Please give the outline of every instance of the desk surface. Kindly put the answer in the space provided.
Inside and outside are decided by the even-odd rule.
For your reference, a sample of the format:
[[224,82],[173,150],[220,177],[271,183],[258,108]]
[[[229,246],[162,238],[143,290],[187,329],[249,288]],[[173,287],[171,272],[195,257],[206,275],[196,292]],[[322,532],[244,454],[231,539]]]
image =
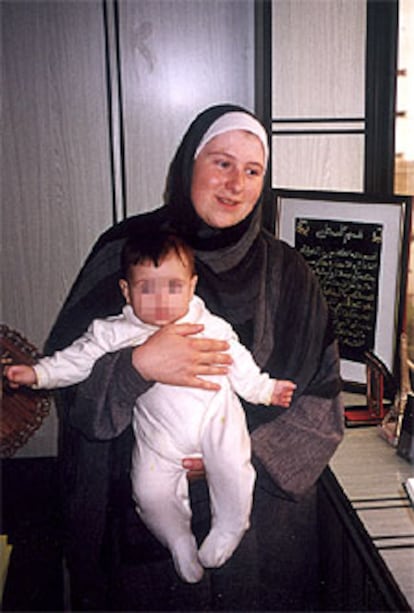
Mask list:
[[394,448],[381,438],[375,426],[357,428],[347,428],[344,439],[331,461],[330,466],[351,504],[408,602],[414,611],[414,511],[402,484],[408,478],[413,476],[414,469],[411,464],[397,455]]

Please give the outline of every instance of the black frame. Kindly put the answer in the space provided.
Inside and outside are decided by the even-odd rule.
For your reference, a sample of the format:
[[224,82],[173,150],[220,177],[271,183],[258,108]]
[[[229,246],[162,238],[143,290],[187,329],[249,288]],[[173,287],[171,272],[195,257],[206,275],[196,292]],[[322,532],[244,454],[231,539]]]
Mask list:
[[[273,196],[273,211],[274,224],[270,231],[275,235],[278,218],[277,204],[280,198],[316,201],[331,201],[340,205],[341,202],[360,204],[400,204],[403,208],[403,218],[401,234],[400,270],[396,301],[396,318],[394,334],[392,366],[392,373],[396,379],[400,380],[400,364],[398,346],[398,340],[403,328],[405,318],[408,269],[408,260],[411,226],[412,204],[412,198],[408,196],[380,196],[357,193],[290,190],[272,190]],[[346,390],[361,392],[366,390],[366,384],[362,384],[351,381],[345,381]],[[338,212],[342,209],[338,205]]]
[[365,157],[364,192],[371,193],[394,194],[395,121],[397,74],[398,60],[397,56],[398,48],[398,0],[367,0],[367,34],[366,57],[366,117],[367,127],[365,143]]

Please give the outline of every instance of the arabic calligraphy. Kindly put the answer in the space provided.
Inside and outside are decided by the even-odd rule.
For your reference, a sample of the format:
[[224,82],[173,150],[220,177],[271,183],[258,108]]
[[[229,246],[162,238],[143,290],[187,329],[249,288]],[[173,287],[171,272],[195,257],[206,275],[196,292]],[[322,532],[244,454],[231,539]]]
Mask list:
[[383,226],[378,224],[297,218],[295,222],[295,247],[302,255],[316,274],[333,315],[335,331],[338,338],[341,357],[358,362],[364,362],[364,352],[374,348],[377,313],[378,287]]

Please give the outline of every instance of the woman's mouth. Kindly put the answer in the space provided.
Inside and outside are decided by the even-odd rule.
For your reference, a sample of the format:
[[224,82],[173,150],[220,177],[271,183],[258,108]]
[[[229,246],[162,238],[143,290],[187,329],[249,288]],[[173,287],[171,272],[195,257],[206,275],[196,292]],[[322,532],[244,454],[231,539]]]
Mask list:
[[240,204],[239,201],[237,201],[222,197],[218,196],[217,199],[220,205],[231,208],[233,208]]

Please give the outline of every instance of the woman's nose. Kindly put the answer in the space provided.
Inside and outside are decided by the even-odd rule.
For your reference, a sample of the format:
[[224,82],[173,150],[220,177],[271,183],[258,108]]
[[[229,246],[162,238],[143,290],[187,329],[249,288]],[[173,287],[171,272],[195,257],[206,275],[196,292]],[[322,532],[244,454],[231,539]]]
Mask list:
[[237,168],[233,168],[231,172],[227,178],[227,186],[231,191],[236,192],[240,192],[244,187],[244,174],[242,170]]

